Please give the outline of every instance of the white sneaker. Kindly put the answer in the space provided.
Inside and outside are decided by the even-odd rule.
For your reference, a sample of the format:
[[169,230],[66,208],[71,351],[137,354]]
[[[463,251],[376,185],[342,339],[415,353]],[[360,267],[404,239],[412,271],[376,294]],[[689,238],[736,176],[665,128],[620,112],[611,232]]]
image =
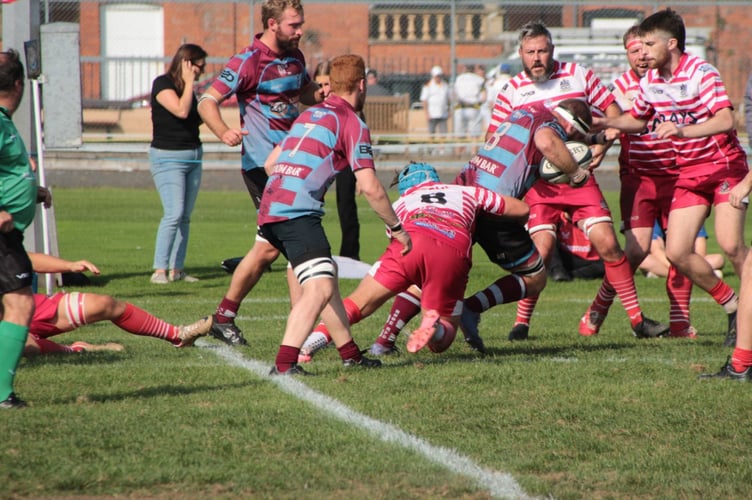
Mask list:
[[184,281],[190,283],[198,282],[200,279],[186,274],[183,270],[179,272],[170,274],[168,280],[172,282],[179,281]]
[[151,275],[150,282],[153,284],[160,284],[158,285],[168,284],[168,279],[166,274],[164,273],[158,273],[156,272]]

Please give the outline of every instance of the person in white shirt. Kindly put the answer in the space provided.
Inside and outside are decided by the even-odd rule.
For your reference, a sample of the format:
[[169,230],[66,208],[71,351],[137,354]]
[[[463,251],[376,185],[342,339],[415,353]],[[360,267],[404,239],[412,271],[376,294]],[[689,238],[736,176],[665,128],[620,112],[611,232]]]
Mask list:
[[448,131],[447,127],[447,123],[449,115],[450,91],[449,85],[443,79],[443,69],[439,66],[434,66],[431,70],[431,78],[422,88],[420,97],[426,116],[428,127],[428,131],[432,138],[437,134],[446,135]]
[[453,126],[455,138],[459,140],[466,138],[476,139],[482,135],[481,122],[481,107],[486,101],[485,78],[476,73],[476,67],[472,65],[465,65],[465,71],[457,76],[453,89],[453,95],[456,106],[453,117]]

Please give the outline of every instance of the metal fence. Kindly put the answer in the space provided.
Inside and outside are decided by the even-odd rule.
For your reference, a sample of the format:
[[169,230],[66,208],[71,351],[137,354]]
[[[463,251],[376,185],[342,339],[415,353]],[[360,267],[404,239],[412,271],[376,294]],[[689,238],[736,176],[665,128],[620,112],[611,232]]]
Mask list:
[[[482,65],[489,74],[504,63],[519,71],[516,50],[518,29],[529,20],[542,20],[554,31],[557,60],[575,60],[592,67],[608,82],[627,67],[620,39],[625,28],[664,6],[656,2],[628,3],[613,1],[474,1],[470,0],[396,1],[330,1],[304,0],[306,20],[301,47],[311,68],[324,59],[349,51],[365,56],[368,66],[380,72],[380,83],[393,95],[407,94],[414,108],[432,65],[442,66],[449,83],[465,65]],[[202,45],[209,54],[204,86],[232,54],[250,42],[254,33],[261,31],[260,0],[232,1],[181,0],[172,2],[111,0],[106,2],[42,0],[40,23],[67,22],[80,25],[81,54],[80,61],[83,104],[93,107],[143,106],[154,77],[161,73],[179,44],[189,41]],[[752,39],[752,17],[748,0],[684,1],[670,3],[684,18],[689,31],[688,47],[719,68],[734,104],[740,105],[746,78],[752,68],[751,57],[744,49]]]

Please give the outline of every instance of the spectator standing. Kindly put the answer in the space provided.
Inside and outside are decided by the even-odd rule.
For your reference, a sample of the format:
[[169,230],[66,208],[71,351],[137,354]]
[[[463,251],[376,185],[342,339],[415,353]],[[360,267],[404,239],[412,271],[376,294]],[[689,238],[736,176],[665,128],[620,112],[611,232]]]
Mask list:
[[[695,249],[695,239],[712,207],[715,211],[715,232],[719,245],[740,277],[748,251],[744,241],[744,220],[747,206],[737,207],[731,201],[735,185],[741,184],[748,172],[746,155],[737,138],[734,123],[733,109],[717,69],[702,59],[685,53],[686,32],[683,20],[674,10],[665,9],[648,16],[640,25],[640,37],[650,70],[640,82],[640,91],[629,113],[600,120],[600,125],[634,133],[643,130],[646,125],[654,124],[653,132],[658,139],[670,139],[678,168],[678,177],[674,186],[666,230],[666,255],[672,266],[669,279],[676,283],[689,280],[710,294],[727,314],[728,326],[725,343],[732,346],[736,335],[736,316],[738,301],[735,291],[715,275],[711,266]],[[691,282],[676,289],[687,291],[676,298],[671,311],[670,336],[696,338],[689,316]]]
[[359,55],[344,55],[333,59],[330,73],[331,93],[324,102],[305,111],[294,123],[289,134],[267,159],[266,168],[269,175],[259,210],[260,233],[288,258],[296,280],[290,281],[291,295],[297,297],[290,312],[282,341],[271,374],[306,374],[297,364],[300,348],[320,315],[328,327],[345,366],[377,367],[381,362],[364,358],[352,338],[346,312],[337,284],[337,271],[321,221],[323,214],[323,196],[339,171],[349,167],[355,171],[360,191],[376,213],[391,230],[392,237],[400,242],[402,256],[411,250],[411,237],[403,229],[375,172],[368,128],[357,114],[362,108],[366,98],[365,63]]
[[8,49],[0,53],[0,186],[0,253],[2,257],[0,268],[0,292],[3,314],[0,324],[0,409],[24,408],[27,404],[15,395],[13,386],[16,370],[25,345],[34,309],[32,290],[33,268],[29,257],[23,245],[24,231],[32,222],[36,211],[36,204],[42,200],[48,207],[51,202],[50,193],[44,188],[38,187],[29,156],[20,134],[11,119],[24,95],[24,68],[17,51]]
[[[341,232],[341,242],[339,255],[360,261],[359,249],[360,227],[355,196],[356,192],[356,179],[352,169],[345,169],[337,174],[335,184],[337,208]],[[328,97],[330,90],[330,61],[323,61],[317,65],[313,75],[314,81],[320,85],[323,91],[324,98]],[[361,112],[359,116],[365,120]]]
[[[483,133],[481,127],[482,120],[481,115],[481,106],[486,100],[485,78],[476,72],[476,65],[466,65],[465,70],[456,77],[453,88],[453,97],[455,104],[453,119],[453,132],[456,140],[475,139],[479,138]],[[463,152],[465,148],[460,148],[459,153]]]
[[443,69],[439,66],[435,66],[430,70],[431,78],[422,88],[420,97],[424,110],[428,126],[428,132],[432,139],[438,136],[446,136],[448,131],[447,124],[449,115],[450,95],[450,90],[449,86],[443,79]]
[[189,237],[191,216],[201,184],[203,151],[199,135],[200,118],[197,108],[198,103],[193,88],[195,80],[204,70],[207,54],[199,45],[185,44],[179,47],[170,64],[167,73],[159,76],[153,81],[151,93],[152,142],[149,152],[152,178],[158,191],[163,208],[163,215],[157,233],[153,266],[154,272],[149,280],[154,284],[166,284],[170,281],[198,282],[198,278],[185,274],[184,267]]
[[366,74],[367,91],[369,96],[387,96],[391,95],[388,90],[382,85],[378,81],[378,75],[377,70],[369,69]]
[[[298,46],[303,33],[304,15],[303,6],[299,0],[265,0],[261,8],[263,32],[255,36],[253,43],[232,57],[213,84],[200,99],[198,109],[201,117],[212,132],[225,144],[232,147],[242,145],[242,176],[252,200],[258,210],[267,176],[262,166],[276,144],[282,141],[299,112],[297,102],[312,105],[324,99],[320,88],[307,74],[304,57]],[[263,273],[279,255],[279,251],[261,236],[257,235],[254,245],[234,270],[229,288],[213,315],[212,336],[232,345],[242,345],[246,343],[241,331],[233,322],[241,302],[258,281]],[[222,118],[219,109],[219,104],[233,94],[237,96],[241,117],[239,130],[229,127]]]

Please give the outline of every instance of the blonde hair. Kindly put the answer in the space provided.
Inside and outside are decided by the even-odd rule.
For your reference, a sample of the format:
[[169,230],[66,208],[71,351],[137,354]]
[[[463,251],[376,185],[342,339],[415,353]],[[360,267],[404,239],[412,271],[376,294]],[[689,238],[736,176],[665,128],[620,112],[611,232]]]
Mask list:
[[300,0],[266,0],[261,7],[262,23],[263,29],[265,30],[269,28],[268,23],[270,19],[274,19],[278,22],[280,21],[284,12],[288,8],[292,8],[299,14],[303,14],[303,7]]

